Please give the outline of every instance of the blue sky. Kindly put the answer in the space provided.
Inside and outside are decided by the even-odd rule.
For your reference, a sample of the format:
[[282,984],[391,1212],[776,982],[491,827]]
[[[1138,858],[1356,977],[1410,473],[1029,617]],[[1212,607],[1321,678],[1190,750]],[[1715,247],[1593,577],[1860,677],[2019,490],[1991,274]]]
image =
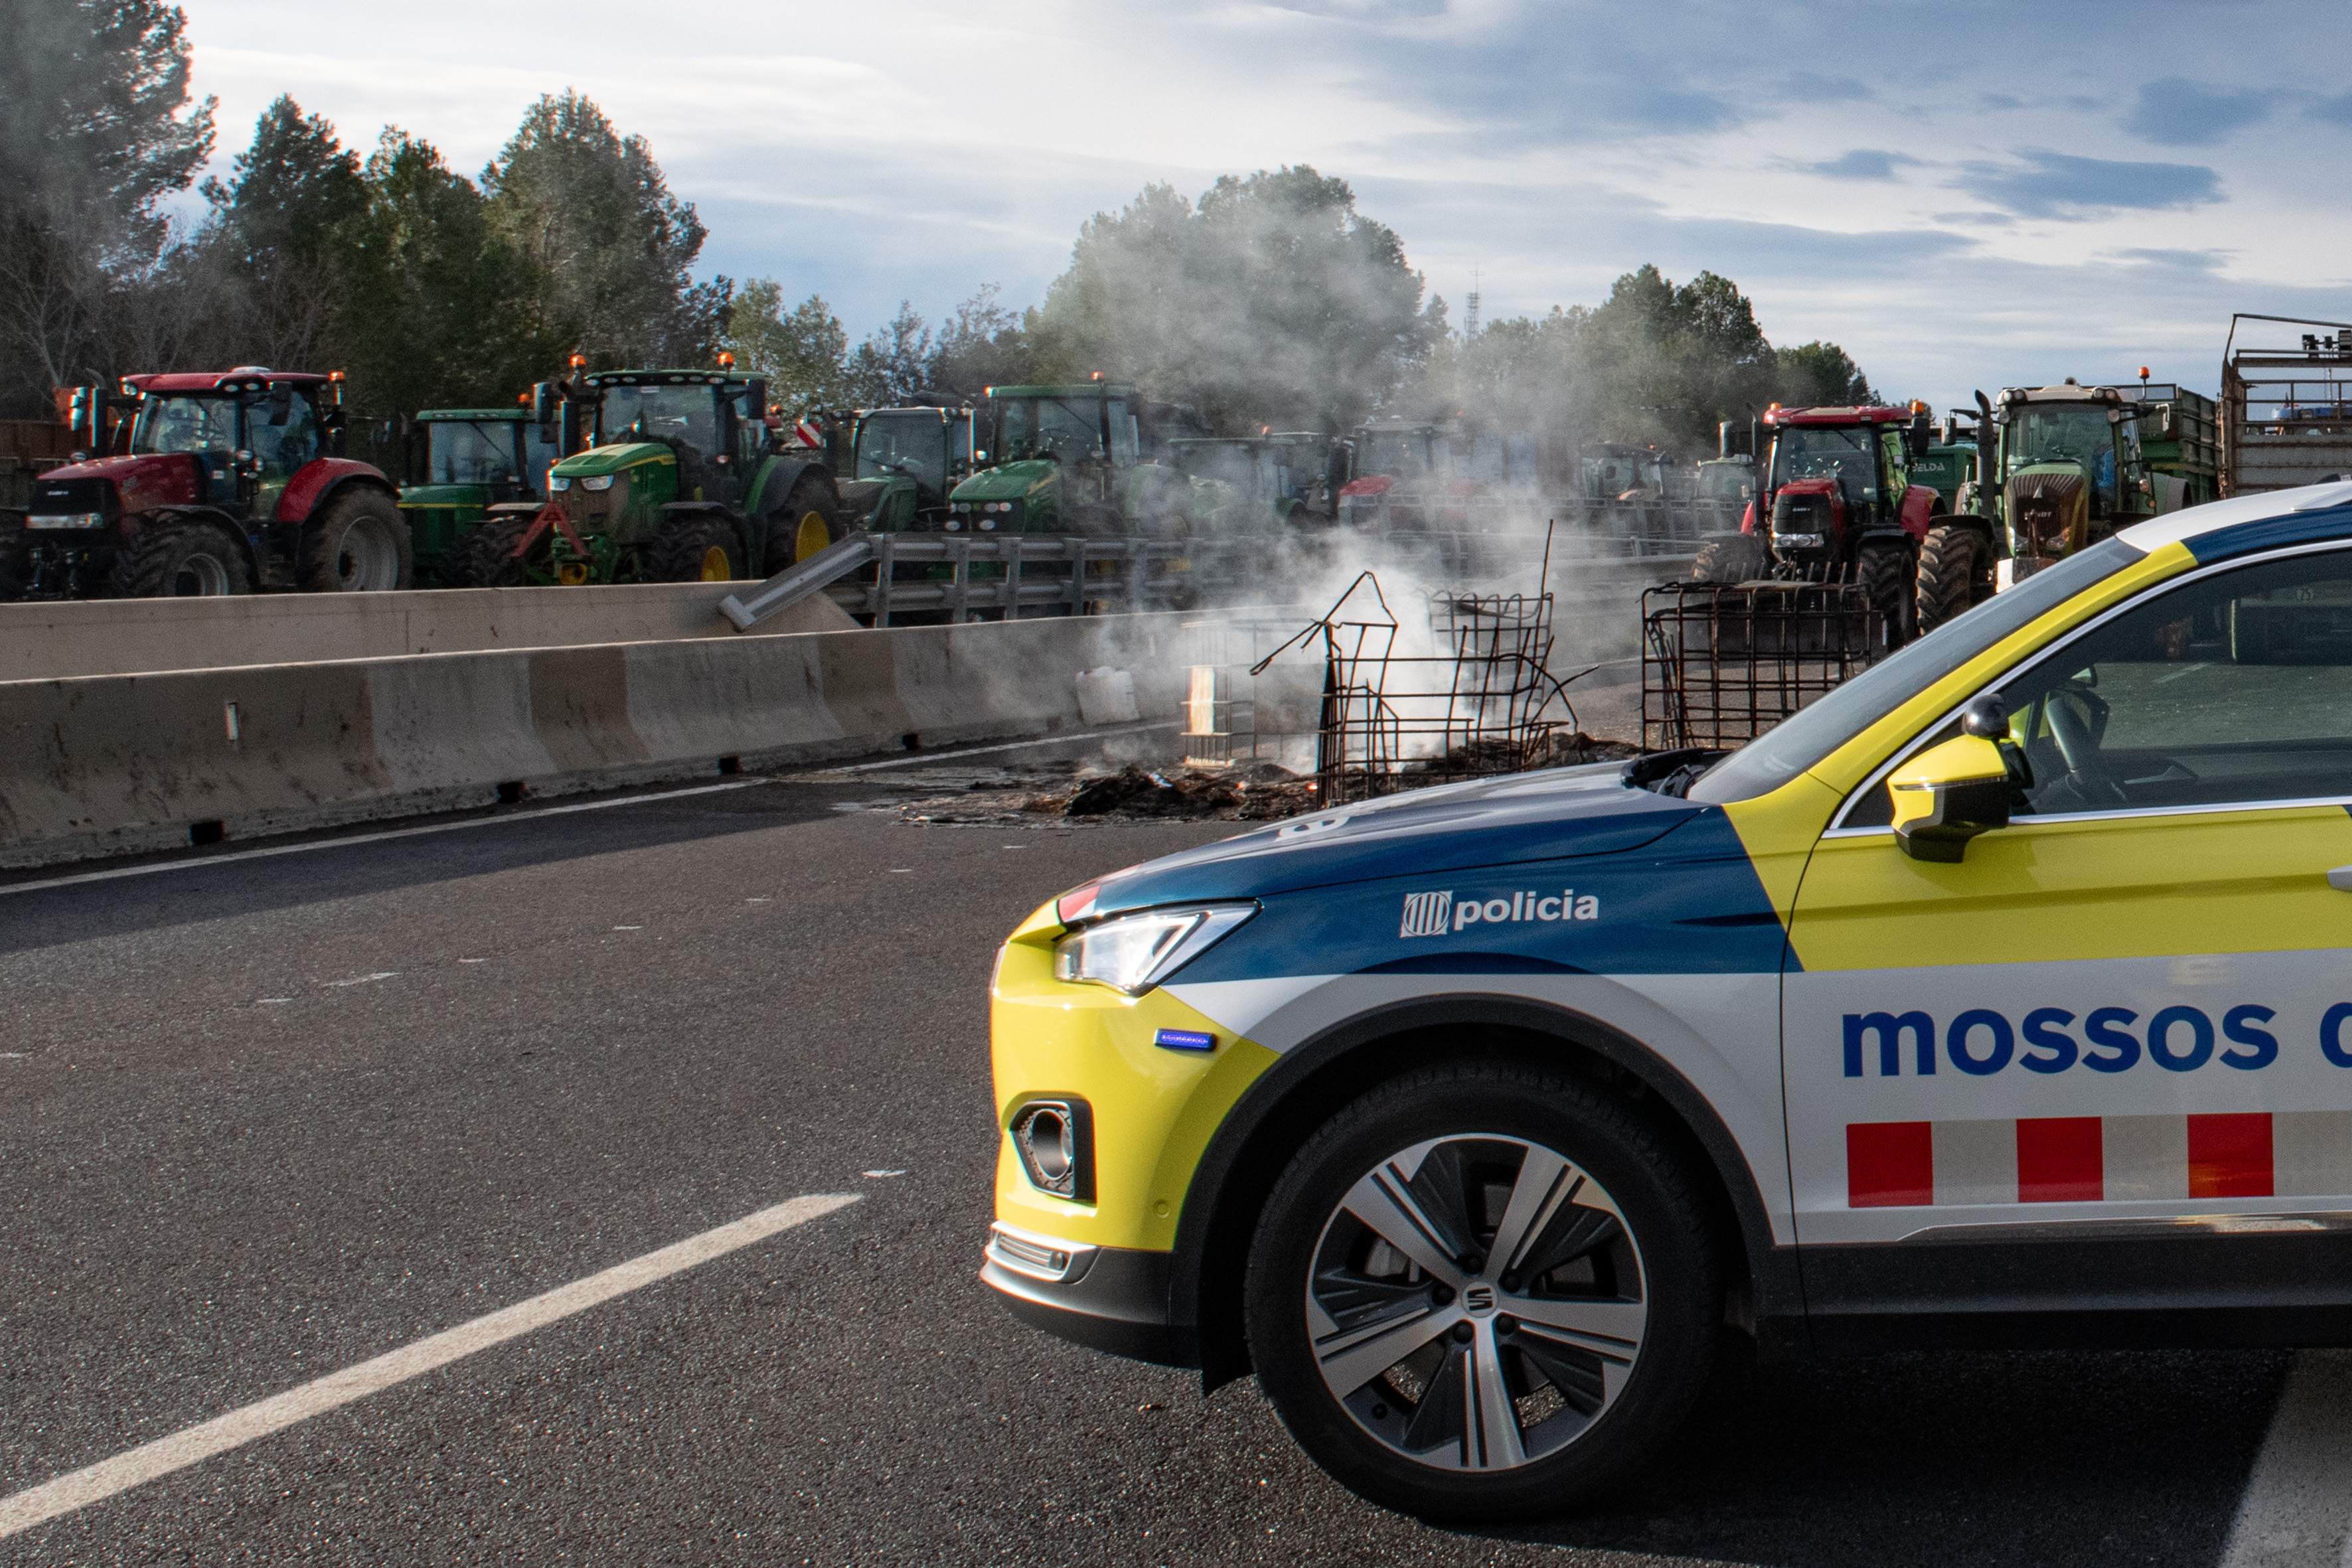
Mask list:
[[1063,268],[1080,223],[1158,179],[1195,195],[1219,174],[1304,161],[1353,183],[1361,210],[1392,226],[1458,322],[1475,269],[1488,318],[1600,300],[1617,273],[1654,260],[1677,279],[1706,267],[1740,281],[1774,342],[1840,341],[1885,392],[1952,405],[1975,386],[2129,374],[2137,365],[2211,391],[2231,310],[2351,317],[2352,8],[2306,0],[2077,0],[1604,5],[1575,0],[862,0],[856,5],[573,3],[561,9],[409,0],[393,29],[375,7],[272,0],[187,0],[199,91],[219,95],[225,161],[269,98],[287,89],[363,145],[394,121],[478,169],[538,92],[578,86],[653,148],[709,226],[709,268],[824,295],[859,335],[907,299],[935,318],[985,280],[1026,304]]

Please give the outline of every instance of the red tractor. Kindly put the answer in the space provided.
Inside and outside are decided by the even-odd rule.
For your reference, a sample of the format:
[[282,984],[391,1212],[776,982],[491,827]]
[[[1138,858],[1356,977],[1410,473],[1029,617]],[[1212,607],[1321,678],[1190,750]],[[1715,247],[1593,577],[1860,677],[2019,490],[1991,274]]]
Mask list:
[[1759,495],[1746,507],[1739,534],[1710,541],[1697,552],[1692,576],[1702,581],[1733,583],[1766,578],[1862,584],[1891,645],[1928,629],[1990,592],[1990,557],[1979,548],[1965,553],[1968,562],[1985,562],[1983,593],[1970,578],[1957,606],[1942,587],[1941,570],[1945,556],[1962,557],[1942,500],[1934,487],[1911,482],[1911,467],[1924,455],[1930,430],[1923,405],[1881,405],[1768,409],[1762,419],[1771,437]]
[[227,372],[134,375],[122,380],[121,395],[136,401],[127,443],[108,442],[111,397],[100,386],[74,395],[74,424],[89,439],[83,459],[38,476],[20,534],[0,538],[0,596],[43,598],[231,595],[289,588],[320,591],[392,590],[411,585],[412,543],[393,485],[378,468],[344,458],[341,377],[246,366]]

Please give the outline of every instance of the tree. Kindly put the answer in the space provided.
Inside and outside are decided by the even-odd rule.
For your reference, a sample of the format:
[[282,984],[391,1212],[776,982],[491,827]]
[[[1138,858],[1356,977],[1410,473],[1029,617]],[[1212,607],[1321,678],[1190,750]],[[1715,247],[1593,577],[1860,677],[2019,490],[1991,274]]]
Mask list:
[[291,97],[281,96],[260,115],[250,147],[233,160],[230,180],[208,179],[202,188],[212,216],[192,248],[215,254],[185,258],[186,268],[211,268],[230,320],[220,324],[239,342],[229,357],[274,366],[319,368],[341,354],[335,330],[341,304],[341,273],[333,259],[338,241],[370,205],[370,191],[357,153],[343,147],[329,121],[305,114]]
[[673,196],[645,138],[622,135],[594,102],[573,90],[541,98],[481,178],[494,232],[531,265],[541,282],[528,307],[534,331],[576,341],[594,362],[637,364],[689,363],[708,359],[723,333],[732,288],[722,279],[698,285],[690,275],[707,234],[692,205]]
[[1034,311],[1021,314],[1000,303],[998,284],[985,283],[957,307],[953,315],[940,326],[925,374],[929,387],[975,395],[991,384],[1028,383],[1041,378]]
[[157,266],[170,235],[161,198],[187,187],[213,147],[213,101],[189,105],[189,50],[181,11],[161,0],[0,0],[0,401],[20,411],[47,413],[51,387],[124,371],[111,331],[119,294]]
[[436,405],[509,404],[535,375],[542,375],[561,358],[562,341],[536,329],[531,307],[542,282],[493,230],[484,198],[471,183],[452,171],[435,148],[394,128],[387,128],[363,169],[369,205],[344,229],[344,311],[341,327],[350,353],[353,396],[362,411],[382,416]]
[[1410,268],[1395,232],[1359,214],[1348,184],[1301,165],[1218,180],[1195,206],[1164,184],[1149,186],[1119,214],[1097,214],[1083,226],[1069,269],[1050,287],[1034,331],[1040,359],[1066,374],[1097,370],[1141,384],[1152,395],[1196,404],[1215,429],[1242,430],[1273,420],[1316,423],[1334,432],[1352,426],[1422,363],[1444,331],[1442,301],[1423,302],[1424,279]]
[[1817,340],[1797,347],[1777,350],[1777,399],[1793,407],[1812,405],[1866,405],[1878,400],[1869,381],[1849,354],[1835,343]]
[[891,321],[864,340],[847,360],[844,389],[848,401],[861,407],[887,406],[904,403],[909,395],[928,388],[935,352],[931,334],[922,317],[904,300]]
[[734,296],[729,310],[724,341],[741,372],[766,376],[772,403],[788,409],[831,407],[847,403],[847,331],[822,297],[814,294],[788,312],[782,308],[782,287],[772,279],[756,279],[746,283]]

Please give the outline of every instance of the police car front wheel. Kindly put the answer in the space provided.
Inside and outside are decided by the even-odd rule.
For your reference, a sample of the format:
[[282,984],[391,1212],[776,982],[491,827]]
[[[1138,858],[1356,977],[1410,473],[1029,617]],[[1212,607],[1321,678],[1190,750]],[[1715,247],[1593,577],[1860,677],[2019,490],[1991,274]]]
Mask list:
[[1655,1452],[1688,1413],[1707,1376],[1722,1289],[1694,1185],[1656,1131],[1622,1103],[1571,1079],[1502,1063],[1426,1071],[1385,1085],[1341,1111],[1306,1145],[1272,1192],[1251,1248],[1244,1304],[1251,1349],[1261,1384],[1297,1439],[1324,1468],[1369,1500],[1425,1517],[1488,1521],[1555,1513],[1616,1481]]

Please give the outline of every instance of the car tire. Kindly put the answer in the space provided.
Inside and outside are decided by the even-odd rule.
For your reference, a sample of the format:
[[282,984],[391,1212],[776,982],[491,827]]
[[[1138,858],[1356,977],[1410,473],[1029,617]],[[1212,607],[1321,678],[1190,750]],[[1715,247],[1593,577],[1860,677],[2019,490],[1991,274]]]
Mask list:
[[193,520],[163,525],[142,535],[136,548],[122,558],[116,584],[123,597],[217,596],[247,595],[254,591],[253,574],[242,543],[225,526],[209,521]]
[[372,488],[348,484],[304,525],[299,586],[310,592],[394,591],[414,585],[413,543],[407,524],[392,498]]
[[1993,585],[1988,542],[1979,531],[1964,524],[1943,523],[1932,528],[1921,544],[1916,576],[1915,635],[1924,637],[1990,595]]
[[652,555],[652,580],[671,583],[737,581],[747,577],[740,531],[726,517],[710,513],[688,513],[667,518],[656,537]]
[[1767,563],[1763,545],[1754,536],[1743,534],[1735,538],[1708,541],[1700,546],[1692,561],[1691,580],[1703,583],[1733,584],[1752,581],[1763,575]]
[[1345,1107],[1307,1141],[1269,1194],[1251,1246],[1243,1297],[1248,1343],[1260,1384],[1297,1441],[1324,1469],[1370,1501],[1427,1519],[1486,1524],[1555,1514],[1601,1493],[1647,1462],[1684,1423],[1707,1381],[1724,1311],[1720,1268],[1697,1186],[1660,1132],[1622,1102],[1575,1079],[1520,1065],[1473,1062],[1402,1077]]

